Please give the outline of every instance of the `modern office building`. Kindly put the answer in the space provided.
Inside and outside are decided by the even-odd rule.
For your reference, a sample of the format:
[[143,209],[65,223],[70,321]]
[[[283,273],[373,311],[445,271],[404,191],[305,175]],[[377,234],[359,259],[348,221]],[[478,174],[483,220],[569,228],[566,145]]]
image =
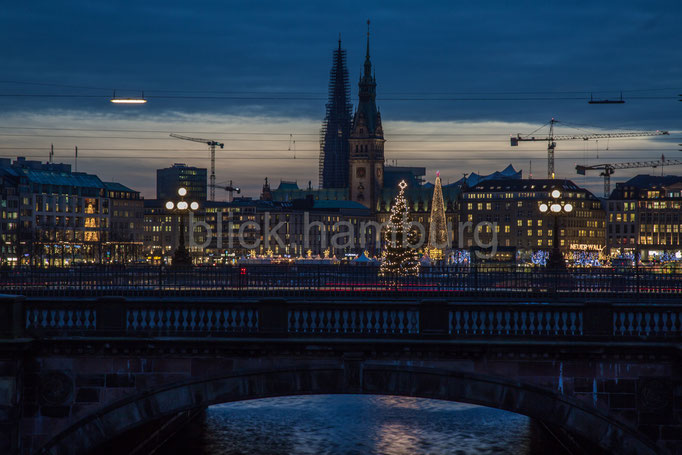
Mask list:
[[177,196],[177,192],[180,187],[186,188],[188,192],[187,197],[192,200],[203,201],[207,201],[207,169],[188,166],[182,163],[176,163],[171,167],[157,170],[157,185],[156,198],[163,201],[174,200]]

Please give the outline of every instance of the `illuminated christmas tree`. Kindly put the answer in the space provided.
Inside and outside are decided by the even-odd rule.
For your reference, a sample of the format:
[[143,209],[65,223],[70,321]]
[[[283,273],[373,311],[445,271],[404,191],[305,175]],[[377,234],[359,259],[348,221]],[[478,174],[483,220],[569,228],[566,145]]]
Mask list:
[[388,226],[384,234],[384,239],[386,244],[380,269],[380,276],[417,276],[419,272],[418,251],[413,247],[418,241],[418,232],[411,224],[410,214],[404,194],[404,190],[407,185],[404,180],[399,183],[400,190],[392,207]]
[[444,256],[443,251],[448,245],[448,232],[445,214],[445,209],[442,191],[442,186],[440,176],[440,172],[437,171],[429,221],[429,236],[427,250],[430,259],[437,261],[442,260]]

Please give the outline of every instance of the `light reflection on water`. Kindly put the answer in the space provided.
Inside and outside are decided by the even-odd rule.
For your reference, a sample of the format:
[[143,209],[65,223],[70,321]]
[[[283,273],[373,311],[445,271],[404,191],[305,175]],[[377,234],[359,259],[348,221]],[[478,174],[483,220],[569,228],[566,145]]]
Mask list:
[[161,453],[190,453],[198,455],[363,454],[411,455],[416,454],[538,454],[552,452],[558,454],[550,442],[532,430],[530,421],[526,417],[498,410],[459,403],[391,396],[345,395],[319,395],[263,399],[220,405],[209,408],[204,419],[195,423],[193,432],[189,431],[171,441]]

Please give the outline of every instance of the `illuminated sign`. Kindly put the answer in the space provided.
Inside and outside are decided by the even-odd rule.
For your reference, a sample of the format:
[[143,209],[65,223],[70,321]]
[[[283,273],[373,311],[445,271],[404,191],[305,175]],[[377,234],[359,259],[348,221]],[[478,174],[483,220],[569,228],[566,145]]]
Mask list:
[[596,251],[601,251],[604,247],[599,245],[591,244],[570,244],[569,249],[574,250]]

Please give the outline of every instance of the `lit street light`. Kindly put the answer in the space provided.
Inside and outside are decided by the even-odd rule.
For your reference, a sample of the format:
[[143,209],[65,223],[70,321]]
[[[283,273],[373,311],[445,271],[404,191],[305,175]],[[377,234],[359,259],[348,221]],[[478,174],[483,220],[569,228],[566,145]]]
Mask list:
[[141,104],[146,104],[147,100],[144,98],[144,94],[140,97],[131,97],[125,98],[117,97],[115,90],[112,97],[110,100],[111,103],[116,104],[134,104],[132,105]]
[[548,266],[554,268],[565,268],[565,262],[559,247],[558,224],[558,219],[560,215],[565,215],[570,214],[573,210],[573,206],[571,203],[565,202],[561,199],[562,194],[560,190],[554,189],[550,194],[553,199],[552,201],[544,202],[540,203],[539,210],[544,214],[550,212],[554,215],[552,249],[549,257]]
[[184,232],[184,217],[186,212],[198,210],[199,206],[198,202],[194,201],[189,203],[183,199],[187,194],[187,189],[183,187],[178,189],[179,201],[166,201],[165,208],[169,211],[174,212],[178,214],[180,219],[178,246],[173,256],[173,266],[191,266],[192,264],[191,257],[185,245]]

